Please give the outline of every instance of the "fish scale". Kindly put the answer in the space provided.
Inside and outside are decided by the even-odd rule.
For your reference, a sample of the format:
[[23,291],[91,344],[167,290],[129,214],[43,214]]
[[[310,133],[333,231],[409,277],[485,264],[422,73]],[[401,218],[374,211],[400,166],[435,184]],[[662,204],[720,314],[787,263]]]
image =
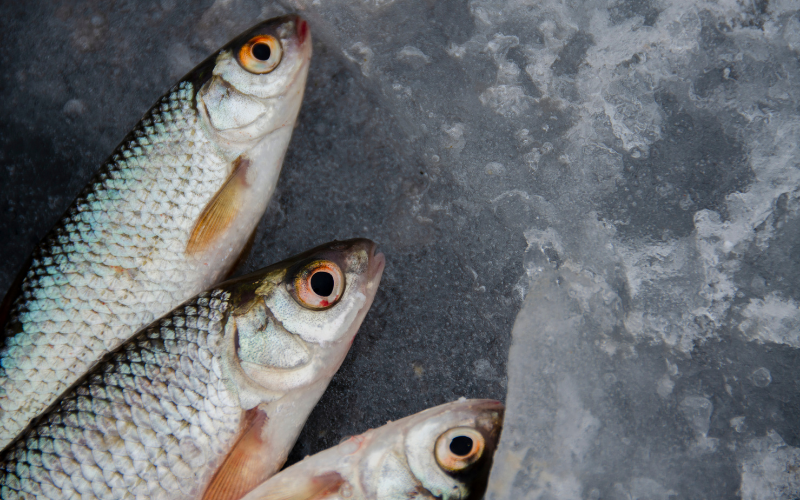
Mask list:
[[[328,344],[307,347],[318,355],[296,372],[280,373],[280,367],[259,365],[258,342],[244,350],[245,363],[238,365],[237,330],[225,333],[225,357],[219,358],[220,316],[229,296],[190,298],[218,282],[231,269],[262,215],[273,192],[302,100],[312,47],[307,24],[298,16],[285,16],[258,23],[200,64],[152,107],[37,248],[0,306],[3,333],[0,350],[0,461],[5,463],[0,498],[113,498],[175,498],[206,486],[215,467],[231,449],[230,439],[247,430],[250,447],[238,449],[238,457],[246,456],[258,474],[242,478],[224,461],[224,474],[213,480],[217,492],[251,485],[280,466],[299,432],[298,418],[305,418],[340,363],[350,342],[374,295],[384,259],[369,252],[375,245],[364,241],[332,244],[317,250],[343,264],[358,292],[345,292],[343,302],[321,315],[346,329],[330,328]],[[235,282],[263,300],[286,301],[292,288],[264,283],[271,296],[259,295],[259,284]],[[269,69],[249,55],[255,40],[268,40],[277,55]],[[292,314],[311,321],[302,305],[288,307]],[[292,421],[275,413],[293,404]],[[243,317],[247,338],[259,335]],[[137,331],[165,313],[168,320]],[[358,264],[368,259],[372,267],[350,266],[349,256]],[[265,374],[276,374],[279,391]]]
[[[10,309],[6,341],[0,353],[0,408],[3,412],[0,433],[0,447],[6,444],[14,435],[104,353],[115,348],[140,328],[204,286],[198,275],[199,262],[184,253],[194,222],[205,204],[219,190],[229,173],[229,164],[200,132],[192,82],[181,82],[147,114],[51,232],[36,249],[19,296]],[[160,182],[165,174],[181,181],[180,194]],[[180,207],[173,201],[177,197],[185,201]],[[74,346],[60,349],[53,356],[55,346]]]
[[[365,239],[326,244],[251,274],[218,285],[183,304],[139,332],[96,364],[0,453],[0,499],[25,498],[110,498],[231,500],[241,495],[276,472],[286,459],[306,419],[345,356],[374,297],[384,264],[384,256],[375,253],[375,244]],[[316,272],[328,274],[341,285],[324,298],[312,289],[301,288]],[[314,306],[321,298],[334,299],[325,307]]]
[[87,376],[60,399],[58,404],[7,449],[0,465],[0,492],[4,498],[25,498],[26,494],[56,499],[68,497],[133,499],[143,495],[149,498],[192,498],[230,447],[243,414],[236,397],[224,386],[219,365],[225,313],[230,308],[230,293],[219,288],[201,295],[141,332],[91,371]]

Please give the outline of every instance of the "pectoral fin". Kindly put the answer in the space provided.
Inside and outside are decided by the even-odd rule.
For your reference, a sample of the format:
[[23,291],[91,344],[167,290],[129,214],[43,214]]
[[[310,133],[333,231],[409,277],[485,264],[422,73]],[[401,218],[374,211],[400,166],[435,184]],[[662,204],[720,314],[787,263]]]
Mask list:
[[344,479],[336,472],[328,472],[312,477],[306,481],[298,480],[288,484],[278,486],[270,491],[258,492],[248,496],[248,500],[321,500],[334,493],[336,493],[344,482]]
[[267,479],[271,471],[269,466],[271,461],[266,444],[262,438],[262,431],[268,420],[267,416],[264,411],[257,407],[246,412],[243,426],[244,430],[242,434],[211,481],[203,496],[203,500],[239,500],[248,492],[256,486]]
[[209,202],[200,215],[187,244],[186,253],[190,255],[198,255],[204,251],[221,238],[224,233],[231,225],[242,207],[245,190],[248,186],[247,179],[247,172],[250,163],[248,159],[241,156],[234,163],[234,167],[231,174],[222,187]]

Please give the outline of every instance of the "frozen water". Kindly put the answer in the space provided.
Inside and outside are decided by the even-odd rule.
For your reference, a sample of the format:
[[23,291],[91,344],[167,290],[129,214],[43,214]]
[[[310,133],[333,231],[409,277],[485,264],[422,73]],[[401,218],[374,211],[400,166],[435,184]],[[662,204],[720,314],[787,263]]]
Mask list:
[[800,494],[800,355],[800,167],[800,15],[796,1],[574,0],[288,0],[284,6],[251,0],[220,0],[187,5],[170,0],[150,5],[86,0],[58,8],[47,3],[4,4],[2,152],[2,287],[7,285],[31,248],[109,150],[169,83],[240,29],[284,10],[298,10],[310,21],[317,45],[305,104],[276,197],[261,225],[245,271],[330,238],[373,237],[388,256],[384,284],[350,355],[311,419],[294,453],[295,459],[388,420],[462,396],[505,398],[510,410],[487,496],[492,499],[575,498],[792,498]]

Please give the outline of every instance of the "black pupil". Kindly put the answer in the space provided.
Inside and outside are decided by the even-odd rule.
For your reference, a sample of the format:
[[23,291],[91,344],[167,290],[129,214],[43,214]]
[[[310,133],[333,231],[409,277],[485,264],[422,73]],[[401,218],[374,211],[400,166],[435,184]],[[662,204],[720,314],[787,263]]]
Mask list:
[[271,52],[270,48],[267,44],[261,43],[257,43],[252,48],[252,53],[255,58],[262,61],[266,61],[270,58]]
[[466,436],[458,436],[453,438],[450,444],[450,449],[453,454],[460,456],[464,456],[468,455],[471,451],[473,446],[473,440]]
[[328,297],[333,292],[334,286],[334,277],[328,272],[321,271],[316,273],[311,277],[310,284],[313,291],[316,294],[323,297]]

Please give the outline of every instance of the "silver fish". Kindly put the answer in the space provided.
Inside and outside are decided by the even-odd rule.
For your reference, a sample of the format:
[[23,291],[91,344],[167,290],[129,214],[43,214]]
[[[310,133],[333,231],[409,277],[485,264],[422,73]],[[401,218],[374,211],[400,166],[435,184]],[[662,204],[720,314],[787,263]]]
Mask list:
[[236,499],[276,472],[285,461],[307,417],[342,362],[375,295],[385,262],[368,239],[330,243],[252,274],[222,284],[190,300],[141,331],[101,361],[0,454],[0,496],[4,499],[27,498],[72,499]]
[[295,15],[264,22],[238,37],[193,70],[160,99],[118,147],[60,221],[36,248],[30,261],[8,293],[0,311],[3,338],[0,351],[0,449],[104,354],[116,348],[141,328],[226,276],[253,232],[274,189],[303,96],[311,50],[307,23]]
[[500,432],[504,410],[500,402],[488,400],[461,400],[429,409],[351,438],[334,447],[309,457],[287,468],[252,490],[242,500],[403,500],[427,499],[450,500],[479,499],[483,494]]

